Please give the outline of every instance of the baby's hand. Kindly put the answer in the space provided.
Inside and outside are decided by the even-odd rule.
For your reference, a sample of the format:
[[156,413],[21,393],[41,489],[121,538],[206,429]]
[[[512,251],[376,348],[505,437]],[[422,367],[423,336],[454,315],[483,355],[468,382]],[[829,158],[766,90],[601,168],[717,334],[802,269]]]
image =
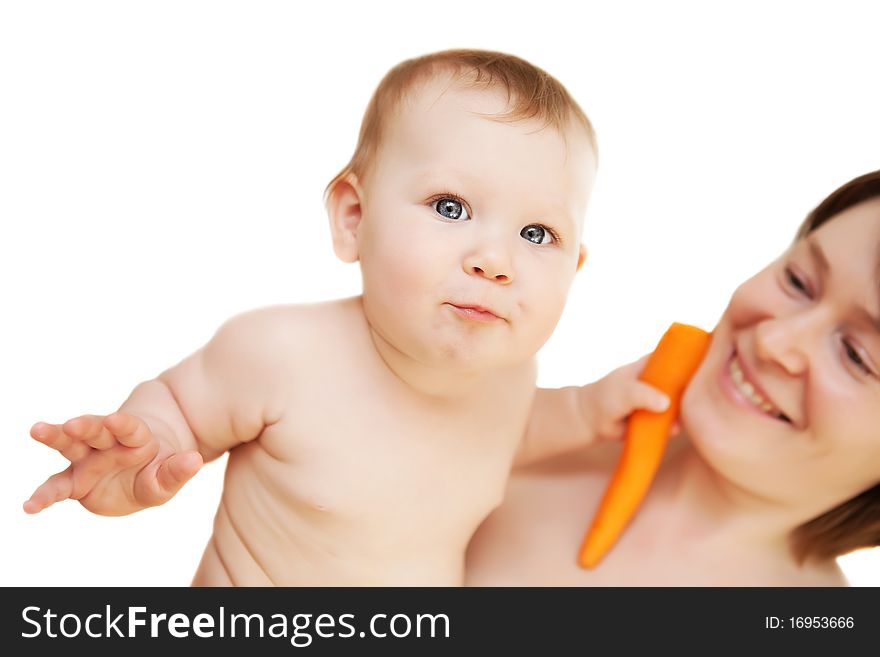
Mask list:
[[669,403],[668,397],[661,391],[637,378],[644,368],[648,357],[646,356],[639,360],[616,369],[597,381],[584,387],[582,399],[592,427],[594,440],[613,440],[622,438],[625,431],[627,418],[634,411],[640,409],[656,412],[666,411]]
[[157,437],[142,419],[125,413],[118,412],[107,416],[85,415],[72,419],[61,425],[36,423],[29,432],[34,439],[58,451],[71,463],[66,469],[50,477],[36,489],[23,506],[25,512],[35,514],[57,502],[69,499],[76,499],[87,509],[99,515],[123,515],[167,502],[202,466],[202,456],[196,451],[176,452],[171,446]]

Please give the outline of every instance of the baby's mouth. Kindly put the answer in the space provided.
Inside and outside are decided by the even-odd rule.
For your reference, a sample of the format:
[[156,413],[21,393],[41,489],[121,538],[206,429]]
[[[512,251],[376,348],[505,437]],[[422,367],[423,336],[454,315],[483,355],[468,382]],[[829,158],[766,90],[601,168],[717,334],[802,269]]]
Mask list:
[[502,320],[506,321],[504,317],[492,310],[482,306],[474,304],[458,304],[446,301],[446,305],[450,306],[458,315],[468,319],[480,322],[493,322],[498,320]]
[[747,380],[741,368],[735,353],[728,366],[730,377],[735,387],[747,401],[767,415],[792,425],[792,420],[771,402],[762,395],[751,382]]

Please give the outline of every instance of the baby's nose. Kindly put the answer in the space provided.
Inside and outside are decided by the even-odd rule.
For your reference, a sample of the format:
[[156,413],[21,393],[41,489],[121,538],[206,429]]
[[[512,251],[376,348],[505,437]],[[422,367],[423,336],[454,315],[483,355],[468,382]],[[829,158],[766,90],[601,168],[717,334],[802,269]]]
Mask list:
[[500,249],[485,249],[469,254],[465,259],[463,265],[464,271],[469,274],[483,277],[502,284],[509,284],[513,279],[513,272],[509,257]]
[[475,266],[473,269],[473,273],[479,275],[489,278],[491,278],[499,282],[507,282],[511,279],[507,274],[501,273],[497,273],[487,272],[483,269]]

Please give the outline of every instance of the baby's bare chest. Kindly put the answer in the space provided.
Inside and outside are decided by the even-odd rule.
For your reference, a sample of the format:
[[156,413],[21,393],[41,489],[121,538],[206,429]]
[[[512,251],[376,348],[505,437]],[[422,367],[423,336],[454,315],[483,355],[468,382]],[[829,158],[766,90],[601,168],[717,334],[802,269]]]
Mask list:
[[293,405],[278,423],[268,428],[260,438],[262,450],[269,455],[262,478],[275,492],[281,507],[303,518],[349,530],[359,527],[374,534],[377,529],[389,537],[399,529],[404,535],[418,531],[421,541],[435,535],[448,541],[452,537],[465,541],[487,514],[501,502],[514,453],[520,443],[528,414],[526,409],[488,404],[480,408],[434,408],[411,403],[380,391],[355,391],[342,386],[335,391],[313,392]]

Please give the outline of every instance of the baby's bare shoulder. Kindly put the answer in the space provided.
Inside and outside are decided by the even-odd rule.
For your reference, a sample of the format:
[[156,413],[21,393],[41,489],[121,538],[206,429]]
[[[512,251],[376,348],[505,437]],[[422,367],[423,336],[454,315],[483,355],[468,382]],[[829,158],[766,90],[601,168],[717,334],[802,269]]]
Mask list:
[[317,346],[310,341],[321,337],[325,340],[333,334],[343,331],[347,321],[349,300],[339,300],[315,304],[292,304],[264,306],[239,313],[227,320],[218,330],[217,335],[231,346],[246,347],[250,349],[272,352],[274,356],[281,356],[276,350],[280,347],[285,347],[285,353],[291,350],[295,351],[302,347],[312,350]]
[[290,376],[294,371],[299,371],[321,358],[321,351],[332,348],[336,334],[356,330],[356,317],[348,307],[352,304],[348,299],[315,304],[265,306],[245,311],[232,316],[221,325],[205,349],[205,360],[217,376],[234,374],[241,378],[259,379],[259,385],[276,385],[278,376],[292,384]]

